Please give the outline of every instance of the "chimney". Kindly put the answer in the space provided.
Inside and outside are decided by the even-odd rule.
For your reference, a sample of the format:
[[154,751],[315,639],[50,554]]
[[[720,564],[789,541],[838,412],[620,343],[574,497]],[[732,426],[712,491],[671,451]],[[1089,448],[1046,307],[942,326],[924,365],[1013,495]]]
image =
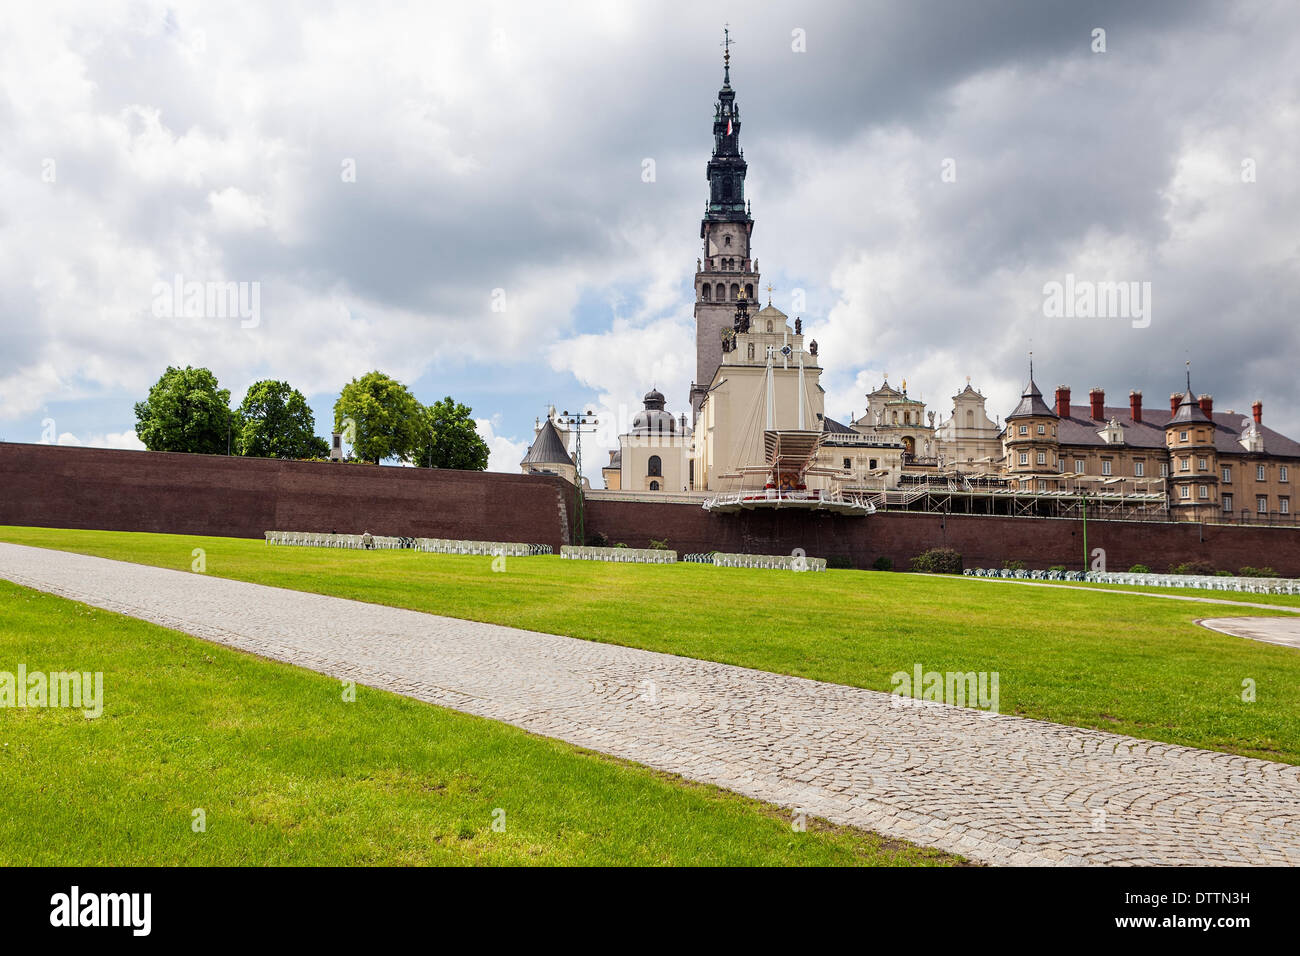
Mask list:
[[1256,424],[1262,424],[1262,401],[1256,400],[1252,405],[1252,412],[1254,420]]
[[1213,400],[1211,394],[1202,394],[1198,396],[1198,403],[1203,413],[1209,418],[1213,419]]
[[1171,416],[1176,415],[1178,407],[1183,397],[1181,393],[1172,393],[1170,397],[1170,408]]
[[1057,385],[1055,393],[1056,415],[1061,418],[1066,418],[1070,417],[1070,406],[1071,390],[1068,385]]
[[1142,423],[1142,392],[1139,390],[1131,390],[1129,395],[1130,401],[1131,419],[1137,423]]
[[1089,397],[1091,409],[1091,416],[1093,420],[1101,421],[1105,419],[1104,408],[1104,390],[1099,387],[1092,387],[1089,392]]

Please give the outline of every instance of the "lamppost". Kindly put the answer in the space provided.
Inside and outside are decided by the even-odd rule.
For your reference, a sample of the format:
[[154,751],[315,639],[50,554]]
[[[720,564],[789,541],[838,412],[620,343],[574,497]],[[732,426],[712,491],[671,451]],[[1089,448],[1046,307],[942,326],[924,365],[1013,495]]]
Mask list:
[[576,544],[580,546],[585,545],[585,504],[584,500],[581,447],[581,436],[585,430],[595,431],[599,423],[591,410],[572,414],[565,410],[556,422],[575,434],[575,456],[577,496],[576,502],[575,531]]

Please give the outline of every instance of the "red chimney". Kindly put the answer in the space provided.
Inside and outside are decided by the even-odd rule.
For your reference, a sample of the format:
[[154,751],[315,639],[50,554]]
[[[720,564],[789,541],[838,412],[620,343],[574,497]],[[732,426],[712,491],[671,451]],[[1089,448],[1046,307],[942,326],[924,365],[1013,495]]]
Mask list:
[[1093,387],[1089,392],[1092,419],[1100,421],[1105,419],[1104,408],[1104,390],[1099,387]]
[[1252,411],[1254,420],[1256,424],[1262,424],[1262,401],[1256,400],[1252,405]]
[[1177,413],[1178,407],[1183,397],[1182,393],[1173,393],[1170,397],[1170,404],[1171,416]]
[[1202,394],[1198,396],[1198,403],[1203,413],[1209,418],[1213,419],[1213,400],[1211,394]]
[[1070,417],[1070,406],[1071,390],[1068,385],[1057,385],[1055,394],[1056,415],[1061,418],[1066,418]]
[[1130,390],[1130,401],[1131,419],[1135,422],[1141,423],[1142,419],[1142,392],[1139,390]]

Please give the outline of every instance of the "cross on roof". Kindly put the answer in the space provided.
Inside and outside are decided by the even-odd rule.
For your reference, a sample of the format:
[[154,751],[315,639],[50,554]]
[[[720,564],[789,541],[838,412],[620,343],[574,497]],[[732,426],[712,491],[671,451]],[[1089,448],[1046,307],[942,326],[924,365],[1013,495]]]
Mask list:
[[769,300],[768,305],[771,306],[771,296],[773,289],[773,285],[769,282],[768,286],[766,288],[769,294]]

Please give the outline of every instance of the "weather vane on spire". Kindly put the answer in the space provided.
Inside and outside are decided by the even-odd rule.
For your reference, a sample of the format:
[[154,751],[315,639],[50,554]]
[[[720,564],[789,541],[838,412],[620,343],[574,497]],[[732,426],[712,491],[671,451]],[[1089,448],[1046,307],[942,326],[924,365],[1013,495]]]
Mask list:
[[731,42],[729,34],[729,22],[724,27],[724,86],[729,86],[729,57],[730,59],[729,49]]

